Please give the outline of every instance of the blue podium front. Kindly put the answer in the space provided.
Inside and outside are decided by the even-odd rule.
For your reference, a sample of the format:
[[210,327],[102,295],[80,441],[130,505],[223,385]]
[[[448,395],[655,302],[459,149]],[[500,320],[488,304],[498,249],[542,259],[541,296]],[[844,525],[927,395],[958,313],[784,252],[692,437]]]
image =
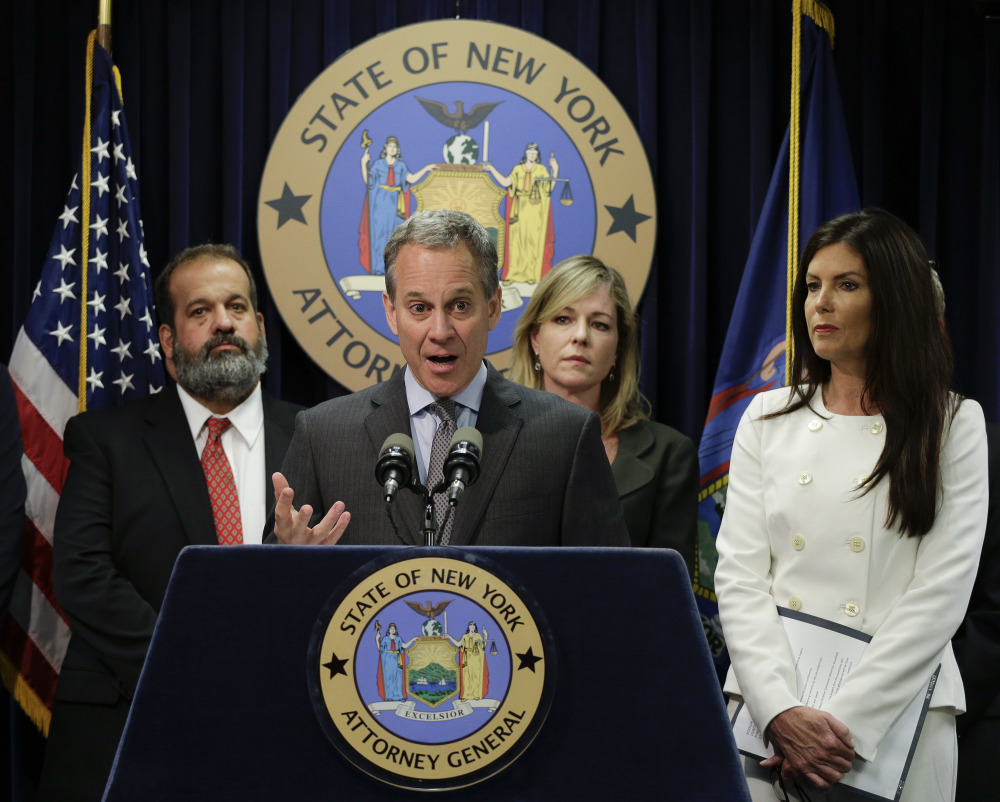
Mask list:
[[246,546],[237,548],[189,547],[177,561],[105,797],[109,800],[239,799],[244,800],[413,799],[432,789],[438,796],[487,800],[623,799],[742,800],[749,797],[683,560],[673,551],[619,549],[411,548]]

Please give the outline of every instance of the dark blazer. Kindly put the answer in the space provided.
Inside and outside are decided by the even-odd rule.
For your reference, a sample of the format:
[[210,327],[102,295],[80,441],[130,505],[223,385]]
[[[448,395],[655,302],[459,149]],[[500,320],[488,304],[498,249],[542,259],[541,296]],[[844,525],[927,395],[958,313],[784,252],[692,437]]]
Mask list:
[[[66,427],[63,447],[70,464],[55,520],[54,555],[54,583],[57,600],[68,618],[73,631],[58,682],[39,799],[100,799],[109,772],[176,557],[185,546],[217,543],[211,505],[199,457],[174,385],[160,393],[119,408],[91,411],[70,419]],[[269,476],[280,465],[291,436],[298,407],[263,396],[266,475],[260,492],[273,499]]]
[[996,759],[1000,753],[997,746],[1000,741],[1000,424],[986,423],[988,449],[990,497],[985,537],[978,571],[966,616],[952,643],[965,689],[967,712],[957,717],[957,729],[959,737],[959,755],[958,800],[981,800],[995,797],[997,790]]
[[[509,382],[490,366],[476,427],[483,436],[482,468],[478,480],[466,490],[459,503],[452,532],[453,545],[556,546],[629,546],[622,512],[600,436],[600,421],[594,413],[551,395]],[[354,545],[421,544],[422,505],[419,495],[404,489],[397,496],[392,508],[399,535],[393,532],[373,470],[381,447],[391,433],[410,433],[409,415],[402,372],[388,380],[349,396],[328,401],[299,415],[283,471],[295,493],[295,506],[310,504],[314,509],[314,524],[339,499],[353,516],[341,543]]]
[[642,421],[620,432],[618,451],[611,467],[633,546],[671,548],[679,552],[688,566],[689,575],[693,576],[697,530],[697,505],[699,474],[697,454],[693,442],[683,434],[665,425],[650,421]]

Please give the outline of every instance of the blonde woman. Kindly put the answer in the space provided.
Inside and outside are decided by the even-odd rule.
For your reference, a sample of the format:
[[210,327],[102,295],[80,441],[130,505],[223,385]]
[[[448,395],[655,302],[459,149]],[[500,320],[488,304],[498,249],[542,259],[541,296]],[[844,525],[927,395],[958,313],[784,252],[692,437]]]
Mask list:
[[602,436],[634,546],[673,548],[680,553],[693,574],[697,522],[698,463],[693,442],[678,431],[650,420],[639,387],[638,319],[633,310],[622,275],[593,257],[581,255],[564,260],[545,276],[522,315],[515,331],[514,360],[511,378],[526,386],[545,390],[597,413],[602,419]]

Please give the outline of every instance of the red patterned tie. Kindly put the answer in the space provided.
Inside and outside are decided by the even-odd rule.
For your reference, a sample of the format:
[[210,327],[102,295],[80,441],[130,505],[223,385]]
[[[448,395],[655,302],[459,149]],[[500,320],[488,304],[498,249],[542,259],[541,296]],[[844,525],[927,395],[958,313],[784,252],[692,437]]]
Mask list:
[[201,459],[211,502],[217,537],[220,545],[235,545],[243,543],[241,516],[238,495],[232,470],[221,443],[221,435],[231,426],[231,421],[227,418],[210,417],[207,421],[208,437]]

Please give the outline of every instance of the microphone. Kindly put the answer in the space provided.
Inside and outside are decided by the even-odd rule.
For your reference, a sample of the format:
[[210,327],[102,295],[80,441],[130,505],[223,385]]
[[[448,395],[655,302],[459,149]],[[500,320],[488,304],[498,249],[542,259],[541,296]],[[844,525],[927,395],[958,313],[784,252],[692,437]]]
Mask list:
[[383,486],[384,497],[387,503],[393,500],[399,488],[409,485],[413,474],[413,458],[414,448],[412,440],[409,436],[401,433],[394,433],[387,437],[382,446],[375,470],[375,475],[378,483]]
[[474,427],[462,427],[456,431],[451,441],[448,454],[443,465],[443,473],[448,483],[447,494],[450,506],[455,506],[466,487],[475,482],[479,475],[483,444],[482,434]]

